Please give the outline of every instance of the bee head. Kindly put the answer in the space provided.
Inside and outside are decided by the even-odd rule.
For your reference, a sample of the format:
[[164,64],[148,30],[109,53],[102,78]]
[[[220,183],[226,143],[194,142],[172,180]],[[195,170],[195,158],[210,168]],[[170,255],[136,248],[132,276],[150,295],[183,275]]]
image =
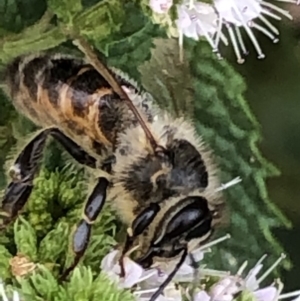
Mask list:
[[124,249],[125,254],[133,246],[139,246],[136,251],[136,260],[144,267],[149,267],[154,263],[160,261],[169,261],[181,256],[183,250],[191,251],[197,247],[203,242],[210,237],[215,224],[219,204],[223,203],[219,195],[216,191],[219,186],[214,166],[211,159],[211,153],[204,146],[200,138],[196,135],[192,126],[180,120],[170,123],[165,122],[152,124],[150,129],[157,137],[159,148],[154,152],[144,138],[142,130],[138,128],[132,129],[121,137],[119,147],[116,153],[116,163],[114,167],[113,202],[122,219],[129,227],[128,237]]

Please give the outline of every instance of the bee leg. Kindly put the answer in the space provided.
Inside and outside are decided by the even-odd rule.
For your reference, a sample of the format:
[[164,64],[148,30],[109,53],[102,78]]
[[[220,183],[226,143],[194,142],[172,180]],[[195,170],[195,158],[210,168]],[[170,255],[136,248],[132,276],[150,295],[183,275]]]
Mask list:
[[57,128],[51,128],[50,131],[51,136],[61,144],[64,148],[77,162],[81,164],[92,168],[96,168],[96,163],[97,163],[96,159],[91,156],[85,151],[76,143]]
[[75,258],[71,266],[65,270],[60,279],[62,281],[66,279],[70,273],[77,265],[84,254],[88,246],[90,238],[92,225],[100,213],[105,203],[106,197],[106,192],[109,185],[109,181],[104,177],[100,177],[93,191],[89,197],[84,207],[83,217],[78,224],[76,229],[73,235],[72,248],[75,254]]
[[4,198],[1,205],[1,213],[2,221],[0,227],[0,229],[3,229],[16,218],[19,212],[24,206],[29,198],[30,195],[33,188],[33,180],[36,174],[39,170],[39,162],[42,157],[45,144],[48,133],[47,130],[45,130],[36,135],[24,148],[19,155],[10,171],[10,175],[12,179],[5,191]]
[[18,156],[13,165],[9,170],[9,174],[12,179],[7,188],[1,206],[1,211],[2,222],[0,226],[0,229],[3,229],[16,218],[20,210],[24,207],[30,196],[33,186],[33,180],[39,171],[41,158],[42,159],[47,139],[50,135],[62,144],[62,145],[71,156],[80,163],[89,167],[96,168],[96,160],[88,154],[79,146],[73,141],[62,133],[58,128],[48,128],[35,135],[23,149]]

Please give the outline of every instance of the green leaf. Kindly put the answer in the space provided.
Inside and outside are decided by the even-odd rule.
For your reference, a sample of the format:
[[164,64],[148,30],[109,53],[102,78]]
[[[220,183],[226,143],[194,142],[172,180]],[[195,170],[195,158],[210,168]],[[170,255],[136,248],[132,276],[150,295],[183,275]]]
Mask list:
[[41,265],[37,265],[36,271],[33,275],[28,278],[30,279],[22,278],[17,279],[21,287],[21,291],[24,296],[26,301],[34,300],[40,300],[38,301],[45,300],[49,301],[60,300],[69,300],[67,299],[61,299],[57,297],[62,295],[65,296],[63,288],[59,285],[57,280],[51,272],[45,266]]
[[[44,51],[57,46],[68,39],[62,32],[59,28],[53,27],[48,30],[39,34],[30,35],[22,37],[19,35],[12,35],[8,36],[4,39],[0,40],[0,63],[5,64],[9,62],[13,59],[21,55],[28,54],[34,52]],[[30,27],[28,27],[26,31],[30,32]],[[36,29],[34,25],[34,29]]]
[[18,252],[19,253],[23,255],[27,256],[32,260],[30,261],[35,261],[37,258],[37,241],[36,234],[32,226],[21,216],[20,215],[14,225],[14,232],[15,242],[17,246]]
[[[260,136],[260,128],[243,95],[246,88],[244,81],[225,60],[219,61],[207,46],[203,43],[198,43],[191,51],[191,58],[190,63],[195,93],[195,115],[197,129],[211,147],[218,159],[218,163],[221,171],[221,177],[223,184],[238,176],[242,178],[241,183],[225,191],[227,202],[230,208],[231,215],[230,225],[226,230],[234,237],[224,245],[225,249],[229,250],[237,256],[240,262],[247,260],[252,264],[264,253],[272,254],[269,259],[269,265],[283,252],[282,247],[267,235],[274,226],[289,226],[289,222],[277,208],[270,202],[266,187],[266,178],[278,174],[277,169],[262,156],[258,147]],[[211,259],[216,264],[221,258],[217,251]],[[287,260],[284,264],[286,268],[290,265]]]
[[111,35],[119,31],[119,29],[125,16],[122,3],[117,0],[104,0],[99,2],[93,6],[85,10],[80,14],[74,18],[73,25],[73,29],[77,30],[83,35],[88,36],[91,40],[98,41],[106,39]]
[[76,268],[73,274],[67,287],[67,289],[70,300],[79,301],[96,301],[101,300],[120,301],[118,300],[127,301],[133,301],[134,299],[130,292],[118,289],[106,276],[100,273],[98,277],[92,282],[92,274],[91,270],[85,267],[80,268]]
[[253,293],[253,292],[246,290],[244,291],[240,294],[239,295],[235,300],[238,301],[253,301],[257,300],[257,298]]
[[20,0],[0,0],[0,12],[1,16],[0,21],[0,28],[1,28],[10,32],[19,32],[26,27],[31,25],[35,23],[42,15],[46,9],[46,0],[28,0],[24,1]]
[[2,245],[0,245],[0,279],[3,281],[5,281],[11,277],[10,268],[10,264],[9,262],[12,257],[12,256],[8,250]]
[[82,10],[81,0],[48,0],[48,7],[51,11],[57,15],[57,16],[63,23],[71,25],[74,17],[75,16]]
[[68,247],[68,241],[70,229],[68,223],[64,222],[59,222],[56,228],[47,233],[47,234],[42,240],[40,244],[38,252],[39,254],[39,261],[42,263],[46,263],[48,262],[53,263],[57,262],[60,258],[66,251]]

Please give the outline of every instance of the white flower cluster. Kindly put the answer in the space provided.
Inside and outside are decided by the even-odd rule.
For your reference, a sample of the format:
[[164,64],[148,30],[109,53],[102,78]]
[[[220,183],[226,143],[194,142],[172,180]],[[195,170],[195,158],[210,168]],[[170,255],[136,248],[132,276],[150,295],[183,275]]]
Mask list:
[[[240,29],[244,28],[258,54],[259,59],[265,58],[265,56],[254,34],[253,29],[257,30],[265,35],[275,43],[279,42],[279,31],[266,17],[277,20],[281,20],[281,15],[291,19],[292,17],[289,12],[267,1],[261,0],[212,0],[212,4],[194,0],[182,0],[182,3],[177,5],[177,17],[176,24],[179,36],[180,47],[182,47],[183,40],[183,36],[198,40],[203,37],[209,42],[213,50],[221,58],[219,51],[219,45],[221,40],[227,46],[230,40],[237,58],[238,63],[243,63],[245,56],[248,52],[242,37],[242,33]],[[149,0],[149,5],[153,11],[158,14],[168,14],[169,11],[173,4],[173,0]],[[300,0],[276,0],[278,1],[300,5]]]
[[2,282],[0,278],[0,301],[20,301],[20,299],[19,294],[15,291],[14,290],[12,299],[9,299],[7,295],[6,296],[5,287],[3,283]]
[[[265,254],[247,274],[243,273],[248,263],[244,263],[236,274],[232,275],[228,272],[211,270],[200,268],[200,279],[205,276],[218,276],[219,281],[208,289],[203,288],[194,290],[192,296],[186,286],[180,286],[184,283],[193,283],[195,275],[195,270],[191,267],[191,263],[188,258],[177,273],[173,280],[164,290],[163,294],[158,297],[157,301],[181,301],[186,299],[196,301],[233,301],[239,292],[246,292],[252,295],[250,300],[263,301],[278,301],[282,299],[293,298],[292,301],[300,301],[300,290],[291,293],[281,294],[284,285],[278,280],[268,286],[261,288],[261,283],[279,264],[285,258],[284,254],[268,269],[259,278],[258,275],[264,267],[262,263],[266,256]],[[118,259],[120,255],[119,251],[113,249],[103,260],[101,266],[103,272],[106,273],[111,280],[116,282],[120,288],[135,288],[134,295],[137,301],[148,301],[154,293],[167,277],[170,271],[164,267],[157,267],[146,270],[127,257],[124,260],[125,278],[120,278],[119,275],[121,270]],[[203,246],[192,253],[194,259],[199,263],[203,259],[205,252],[210,251],[210,247],[230,237],[228,235]]]

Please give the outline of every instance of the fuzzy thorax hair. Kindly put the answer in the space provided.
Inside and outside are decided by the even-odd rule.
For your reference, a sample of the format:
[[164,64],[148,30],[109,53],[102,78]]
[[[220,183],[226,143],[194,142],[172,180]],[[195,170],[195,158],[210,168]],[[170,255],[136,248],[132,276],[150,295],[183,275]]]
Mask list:
[[171,153],[171,162],[166,162],[155,156],[143,130],[140,125],[128,129],[119,136],[118,148],[115,153],[116,157],[116,163],[113,168],[113,185],[109,198],[112,199],[112,203],[123,222],[130,226],[136,216],[151,203],[160,203],[161,210],[143,235],[148,237],[147,242],[153,236],[157,226],[166,214],[176,210],[177,203],[182,199],[188,196],[201,196],[208,200],[208,205],[211,212],[216,212],[222,203],[221,195],[217,190],[220,186],[215,165],[211,151],[206,147],[201,139],[196,133],[194,126],[189,122],[181,118],[173,119],[166,114],[155,116],[153,122],[147,125],[158,143]]

